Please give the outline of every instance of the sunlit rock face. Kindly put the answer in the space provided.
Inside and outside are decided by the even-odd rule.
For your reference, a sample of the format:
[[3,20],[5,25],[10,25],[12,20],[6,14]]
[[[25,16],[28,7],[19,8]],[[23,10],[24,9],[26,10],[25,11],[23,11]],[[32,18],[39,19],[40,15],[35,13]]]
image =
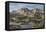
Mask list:
[[28,8],[21,8],[17,10],[16,9],[16,13],[19,13],[20,15],[27,16],[33,16],[31,12]]

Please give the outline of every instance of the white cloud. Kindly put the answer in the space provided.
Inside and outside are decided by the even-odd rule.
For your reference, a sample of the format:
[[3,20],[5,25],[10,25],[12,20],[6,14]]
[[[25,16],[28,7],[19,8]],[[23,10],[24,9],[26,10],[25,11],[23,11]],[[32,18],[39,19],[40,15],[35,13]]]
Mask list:
[[19,3],[10,3],[10,7],[9,5],[10,9],[10,11],[19,9],[25,7],[30,9],[34,8],[38,8],[43,9],[43,5],[35,4],[31,4]]

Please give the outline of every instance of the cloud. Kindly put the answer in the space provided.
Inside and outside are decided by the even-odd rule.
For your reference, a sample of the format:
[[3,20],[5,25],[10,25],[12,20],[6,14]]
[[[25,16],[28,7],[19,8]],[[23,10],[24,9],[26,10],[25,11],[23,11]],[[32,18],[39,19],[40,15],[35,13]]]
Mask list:
[[10,11],[16,10],[24,7],[31,9],[34,8],[40,8],[41,9],[42,8],[43,10],[43,5],[37,4],[31,4],[19,3],[10,3],[9,7],[10,9]]

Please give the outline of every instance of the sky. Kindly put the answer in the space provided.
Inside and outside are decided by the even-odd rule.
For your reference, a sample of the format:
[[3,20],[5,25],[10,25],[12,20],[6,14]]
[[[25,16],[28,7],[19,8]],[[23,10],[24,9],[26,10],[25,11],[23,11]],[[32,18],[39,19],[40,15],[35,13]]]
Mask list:
[[11,13],[14,9],[16,11],[18,9],[23,8],[27,8],[31,10],[31,9],[36,8],[43,9],[44,5],[38,4],[31,4],[19,3],[10,3],[9,5],[10,11]]

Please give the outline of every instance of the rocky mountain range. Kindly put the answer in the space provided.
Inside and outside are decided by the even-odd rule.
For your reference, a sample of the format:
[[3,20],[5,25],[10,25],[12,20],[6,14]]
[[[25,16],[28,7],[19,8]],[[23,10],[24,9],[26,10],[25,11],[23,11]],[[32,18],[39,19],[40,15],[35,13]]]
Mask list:
[[40,9],[36,8],[35,8],[31,10],[30,10],[27,8],[22,8],[18,9],[15,11],[10,12],[10,16],[11,14],[21,16],[19,15],[23,16],[27,16],[34,17],[34,14],[44,15],[44,11]]

